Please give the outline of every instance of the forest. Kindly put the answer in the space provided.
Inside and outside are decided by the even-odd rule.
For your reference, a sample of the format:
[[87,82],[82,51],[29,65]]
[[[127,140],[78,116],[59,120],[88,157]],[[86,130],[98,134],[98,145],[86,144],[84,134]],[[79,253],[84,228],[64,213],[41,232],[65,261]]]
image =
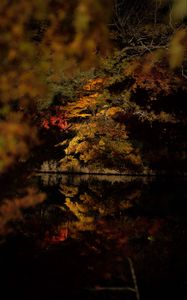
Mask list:
[[[14,1],[1,0],[0,7],[0,169],[0,251],[2,258],[0,264],[4,277],[5,292],[9,300],[9,289],[17,293],[21,290],[21,300],[27,293],[26,299],[60,299],[57,294],[61,278],[64,296],[95,300],[100,299],[159,299],[147,291],[157,285],[159,294],[165,279],[165,292],[162,296],[169,299],[173,292],[169,285],[176,281],[176,298],[186,290],[187,280],[184,269],[187,265],[186,215],[187,211],[186,201],[187,149],[187,0],[50,0]],[[22,286],[15,279],[17,270],[26,262],[32,275]],[[48,290],[44,293],[44,281],[49,281],[42,268],[55,274],[55,279]],[[153,270],[145,270],[144,258],[160,266],[156,276]],[[63,260],[66,279],[59,273],[57,259]],[[33,283],[36,294],[29,292],[29,282]],[[21,267],[20,282],[28,271]],[[152,259],[161,252],[160,260],[156,263]],[[150,278],[144,278],[141,273],[150,271]],[[34,282],[44,277],[39,288]],[[37,276],[31,266],[33,262],[38,271]],[[72,254],[74,263],[67,264]],[[161,268],[162,262],[167,264],[166,268]],[[129,268],[128,274],[121,274]],[[10,272],[11,264],[15,270]],[[172,262],[169,267],[169,258]]]

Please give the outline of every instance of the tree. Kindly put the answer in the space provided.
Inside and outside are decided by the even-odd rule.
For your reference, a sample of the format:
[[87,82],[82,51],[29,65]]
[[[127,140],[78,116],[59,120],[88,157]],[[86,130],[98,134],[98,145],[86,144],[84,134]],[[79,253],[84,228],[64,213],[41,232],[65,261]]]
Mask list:
[[[77,66],[85,68],[96,61],[96,47],[102,54],[107,48],[107,24],[109,16],[109,10],[105,8],[110,6],[110,0],[75,0],[64,1],[62,0],[48,0],[44,1],[38,0],[28,1],[22,0],[18,1],[14,0],[10,1],[2,0],[0,7],[0,55],[1,59],[0,72],[0,174],[7,172],[19,161],[28,157],[32,146],[38,142],[37,131],[34,126],[35,120],[35,104],[38,98],[47,96],[46,76],[50,76],[58,80],[58,75],[62,68],[71,73]],[[2,217],[0,220],[0,232],[2,232],[7,222],[11,221],[12,211],[33,205],[45,197],[37,197],[35,191],[28,192],[24,192],[29,195],[15,200],[15,205],[10,205],[12,200],[1,204],[0,209]],[[19,216],[18,212],[15,216]]]
[[[36,98],[46,94],[45,78],[46,74],[50,72],[51,76],[57,76],[58,67],[66,69],[70,71],[75,68],[77,63],[85,67],[94,62],[96,47],[102,52],[107,48],[107,22],[109,14],[105,7],[109,5],[110,1],[106,0],[98,1],[87,1],[83,0],[73,1],[51,0],[43,1],[33,0],[32,2],[18,1],[8,1],[2,0],[0,10],[0,45],[1,67],[0,90],[1,97],[0,102],[0,172],[4,172],[8,167],[12,166],[16,160],[27,155],[31,144],[37,142],[36,131],[31,125],[32,121],[28,116],[32,117],[35,109],[34,104]],[[105,9],[105,13],[103,17],[103,9]]]

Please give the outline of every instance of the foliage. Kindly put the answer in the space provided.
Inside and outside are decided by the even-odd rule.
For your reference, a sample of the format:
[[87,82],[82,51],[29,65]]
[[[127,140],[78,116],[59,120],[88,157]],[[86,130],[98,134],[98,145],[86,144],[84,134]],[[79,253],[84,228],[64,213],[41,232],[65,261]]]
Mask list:
[[38,190],[30,187],[28,189],[24,191],[25,195],[13,198],[14,199],[4,199],[4,200],[0,205],[0,236],[5,235],[9,233],[13,230],[11,224],[13,222],[20,219],[22,216],[22,211],[27,208],[31,207],[43,202],[45,198],[45,194],[43,193],[38,193]]
[[[79,171],[83,170],[102,172],[141,172],[165,170],[178,170],[184,172],[187,166],[186,155],[186,142],[183,134],[186,130],[186,71],[186,26],[182,22],[186,15],[184,8],[184,0],[173,1],[173,6],[169,5],[167,22],[164,18],[164,14],[158,14],[163,4],[157,7],[158,1],[151,1],[151,8],[141,26],[137,27],[148,1],[134,1],[140,16],[129,21],[132,9],[128,6],[124,16],[119,15],[118,21],[124,19],[128,26],[121,24],[124,50],[115,50],[111,57],[107,53],[109,49],[107,24],[110,19],[110,0],[94,1],[79,0],[73,1],[52,0],[27,2],[20,0],[19,3],[15,1],[2,1],[0,9],[0,46],[1,66],[0,89],[0,174],[6,172],[19,161],[28,157],[32,146],[38,143],[36,129],[38,122],[42,130],[59,132],[60,138],[66,132],[68,140],[58,144],[62,147],[62,170]],[[49,111],[41,112],[38,121],[36,112],[49,106]],[[56,111],[51,111],[55,104],[58,104]],[[105,52],[106,58],[100,59]],[[89,67],[89,71],[81,72]]]
[[82,90],[83,86],[86,84],[87,78],[95,78],[94,69],[92,68],[88,70],[77,70],[77,67],[74,71],[73,74],[67,76],[67,75],[64,71],[62,65],[62,70],[59,70],[59,81],[55,78],[53,78],[51,72],[49,72],[49,73],[46,80],[46,84],[48,88],[48,92],[49,93],[45,94],[45,97],[41,97],[36,99],[37,110],[43,110],[49,108],[50,105],[59,105],[57,104],[63,105],[68,103],[77,98]]
[[[2,0],[0,7],[0,52],[1,62],[0,71],[1,71],[0,82],[0,174],[3,174],[19,164],[18,162],[27,159],[33,146],[39,143],[37,135],[37,108],[38,102],[48,100],[50,90],[47,85],[49,80],[58,82],[59,74],[63,71],[69,74],[80,68],[87,68],[97,62],[96,50],[103,54],[108,47],[107,21],[110,16],[110,0],[94,1],[81,0],[73,1],[52,0],[40,1],[36,0],[30,1],[8,1]],[[50,116],[48,120],[43,118],[41,125],[46,128],[51,127],[60,129],[61,132],[68,128],[65,115],[59,114]],[[25,199],[25,203],[33,199],[33,206],[35,202],[36,195],[29,193]],[[15,214],[22,207],[22,203],[16,200],[16,205]],[[3,226],[6,219],[6,208],[1,220]],[[109,8],[103,13],[106,3]],[[10,213],[7,210],[7,219]],[[12,206],[14,206],[14,201],[12,201]],[[42,108],[47,105],[41,105]],[[37,198],[40,199],[39,193]]]
[[[63,146],[64,152],[64,158],[60,161],[63,171],[98,171],[105,172],[108,168],[112,171],[123,172],[144,172],[168,168],[168,164],[171,158],[175,168],[180,155],[179,170],[182,166],[182,162],[185,158],[184,151],[185,145],[183,141],[181,132],[185,130],[186,122],[178,112],[184,110],[183,117],[187,116],[183,99],[177,107],[177,95],[183,98],[186,92],[184,71],[186,55],[185,43],[186,39],[186,28],[178,29],[171,39],[170,45],[167,43],[173,30],[168,31],[168,25],[171,29],[171,24],[167,25],[161,11],[164,4],[152,1],[148,9],[146,0],[140,4],[136,1],[132,3],[128,1],[115,1],[120,6],[126,5],[126,17],[119,15],[117,17],[129,20],[131,11],[137,6],[137,13],[143,13],[146,6],[149,13],[140,28],[139,35],[140,39],[137,48],[134,44],[121,50],[115,50],[112,55],[104,58],[100,61],[100,66],[88,72],[78,73],[70,78],[65,78],[64,73],[56,80],[49,81],[49,85],[53,86],[53,104],[57,104],[57,110],[61,111],[67,123],[63,128],[70,129],[68,138],[57,146]],[[153,38],[150,45],[141,39],[141,34],[148,36],[154,30]],[[44,121],[43,126],[48,127],[54,122],[48,121]],[[127,27],[132,29],[133,20],[130,20]],[[162,40],[161,34],[168,36]],[[172,103],[168,102],[170,97],[172,97]],[[176,152],[176,157],[173,153],[172,147]],[[182,64],[182,70],[181,75],[179,70]],[[131,31],[131,38],[135,38]],[[176,10],[174,5],[172,11]],[[171,12],[171,6],[168,11]]]
[[172,17],[176,20],[180,20],[187,16],[187,12],[186,1],[184,0],[173,0],[172,15]]
[[[25,231],[25,225],[28,231],[29,229],[27,222],[31,222],[35,218],[40,225],[38,226],[43,226],[41,246],[48,247],[49,244],[54,244],[61,243],[69,238],[78,239],[83,238],[84,233],[88,232],[95,235],[99,238],[107,238],[107,242],[116,240],[116,245],[123,246],[130,251],[134,241],[142,239],[147,243],[152,243],[157,240],[160,241],[161,235],[160,229],[162,229],[165,222],[162,218],[146,217],[147,216],[131,218],[128,213],[137,207],[142,205],[142,197],[146,195],[149,189],[154,187],[154,180],[150,182],[139,178],[126,178],[122,179],[115,175],[112,183],[102,176],[100,181],[95,177],[90,176],[88,180],[80,179],[79,183],[70,183],[62,181],[59,187],[61,198],[60,202],[52,200],[53,209],[49,209],[48,214],[44,212],[51,206],[45,206],[45,204],[39,208],[42,212],[33,211],[34,215],[24,219],[22,225]],[[57,223],[48,224],[52,219],[56,217]],[[57,210],[61,211],[61,216],[58,220]],[[166,195],[161,192],[162,198]],[[36,237],[39,232],[35,232]],[[32,222],[29,226],[33,227]],[[45,231],[45,222],[47,225]],[[165,200],[161,199],[161,203]],[[157,204],[157,197],[155,200]],[[47,223],[45,220],[47,217]]]
[[[186,93],[185,79],[178,70],[178,68],[172,71],[169,67],[171,50],[169,48],[168,53],[159,50],[130,60],[121,62],[121,55],[115,55],[113,62],[111,55],[107,60],[105,59],[99,69],[97,78],[92,79],[88,79],[88,83],[83,87],[82,92],[78,98],[63,106],[64,111],[66,112],[68,121],[71,125],[70,131],[72,133],[67,140],[58,144],[64,148],[65,156],[61,161],[62,170],[66,171],[70,170],[88,172],[111,172],[146,172],[177,169],[180,171],[186,169],[186,157],[184,154],[185,142],[182,132],[186,131],[186,106],[184,100]],[[103,73],[105,77],[99,77]],[[168,161],[172,161],[171,166]]]
[[56,128],[60,131],[64,131],[68,129],[70,125],[68,125],[66,115],[62,113],[61,114],[60,108],[58,108],[58,112],[55,108],[48,111],[43,111],[38,115],[39,121],[39,125],[41,128],[48,129]]
[[[65,2],[49,0],[44,2],[35,0],[27,4],[22,0],[18,3],[15,1],[7,2],[3,0],[0,10],[0,27],[1,35],[0,42],[1,48],[0,52],[1,56],[1,68],[0,91],[1,93],[0,112],[2,120],[0,136],[3,137],[3,130],[8,131],[9,140],[13,139],[13,143],[9,145],[8,141],[4,142],[2,137],[0,156],[1,166],[1,170],[3,171],[19,158],[27,152],[28,138],[28,118],[35,110],[35,106],[34,102],[36,98],[41,98],[47,91],[45,84],[47,76],[58,78],[58,67],[70,70],[75,67],[77,60],[80,66],[86,67],[95,61],[95,51],[96,47],[100,47],[101,52],[106,48],[107,42],[107,35],[106,22],[109,16],[109,9],[103,17],[102,12],[103,8],[108,1],[85,1],[85,0]],[[30,143],[36,143],[36,135],[34,130],[30,130]],[[16,124],[17,129],[13,130],[10,124],[10,115]],[[23,147],[19,147],[19,141],[21,135]],[[17,149],[10,152],[10,147]],[[22,112],[26,112],[26,117]],[[8,155],[11,156],[8,160]]]

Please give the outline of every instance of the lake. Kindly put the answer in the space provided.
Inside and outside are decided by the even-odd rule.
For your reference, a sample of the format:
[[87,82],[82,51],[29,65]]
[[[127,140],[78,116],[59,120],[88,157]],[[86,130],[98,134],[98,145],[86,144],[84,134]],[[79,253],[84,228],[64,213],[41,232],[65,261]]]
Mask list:
[[12,295],[21,299],[75,299],[79,297],[83,299],[124,299],[169,299],[173,297],[177,299],[187,299],[187,178],[179,177],[158,177],[99,175],[71,175],[43,173],[37,174],[31,179],[32,183],[48,195],[44,202],[24,211],[23,218],[13,224],[15,232],[1,246],[0,264],[2,277],[1,282],[1,290],[5,293],[4,299],[8,299]]

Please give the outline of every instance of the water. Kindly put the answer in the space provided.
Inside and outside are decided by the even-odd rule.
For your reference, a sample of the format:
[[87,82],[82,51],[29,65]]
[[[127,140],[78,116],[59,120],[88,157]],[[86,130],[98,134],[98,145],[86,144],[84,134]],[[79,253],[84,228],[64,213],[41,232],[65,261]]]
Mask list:
[[57,174],[41,174],[31,179],[40,189],[48,194],[45,202],[25,211],[23,219],[14,223],[14,233],[1,248],[0,265],[3,276],[1,283],[7,299],[12,294],[20,299],[74,299],[80,297],[84,299],[124,299],[169,299],[175,296],[178,299],[187,299],[187,234],[187,178],[170,178],[115,176],[90,176],[86,175],[74,176],[69,176]]

